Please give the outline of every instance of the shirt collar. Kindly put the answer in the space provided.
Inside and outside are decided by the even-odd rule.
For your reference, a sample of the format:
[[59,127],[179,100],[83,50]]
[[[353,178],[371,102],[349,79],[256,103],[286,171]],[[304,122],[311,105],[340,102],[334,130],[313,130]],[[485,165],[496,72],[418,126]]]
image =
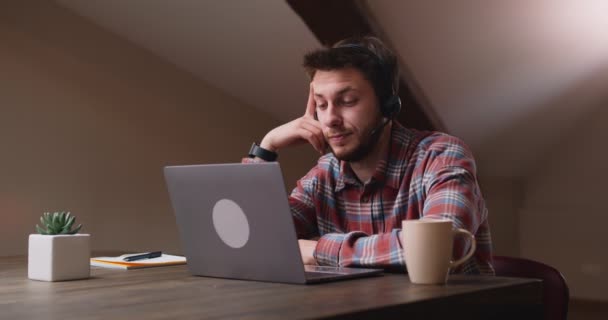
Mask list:
[[395,121],[393,121],[391,136],[391,143],[390,152],[388,155],[386,172],[385,170],[386,185],[394,189],[400,189],[401,182],[406,170],[410,165],[410,160],[408,156],[408,150],[416,147],[411,145],[414,139],[415,133]]
[[[369,184],[380,185],[384,185],[394,189],[398,189],[407,164],[407,159],[401,159],[403,158],[410,143],[412,135],[410,131],[395,121],[393,121],[391,132],[390,145],[383,159],[379,162],[371,179]],[[336,181],[335,192],[339,192],[348,185],[360,186],[361,185],[356,176],[349,163],[345,161],[340,161],[340,169],[338,177]]]

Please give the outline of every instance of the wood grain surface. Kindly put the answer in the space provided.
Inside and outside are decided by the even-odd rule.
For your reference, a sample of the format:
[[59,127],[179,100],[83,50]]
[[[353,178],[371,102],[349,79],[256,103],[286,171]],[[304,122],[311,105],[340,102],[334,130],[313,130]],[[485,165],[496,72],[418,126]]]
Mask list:
[[131,270],[121,270],[92,267],[90,279],[60,282],[41,282],[27,279],[27,257],[0,257],[0,319],[238,319],[308,319],[329,318],[360,319],[367,318],[381,319],[443,318],[454,314],[459,318],[535,318],[539,316],[541,296],[541,282],[536,280],[498,277],[454,276],[443,286],[411,284],[406,274],[386,274],[374,277],[313,285],[294,285],[190,276],[185,265]]

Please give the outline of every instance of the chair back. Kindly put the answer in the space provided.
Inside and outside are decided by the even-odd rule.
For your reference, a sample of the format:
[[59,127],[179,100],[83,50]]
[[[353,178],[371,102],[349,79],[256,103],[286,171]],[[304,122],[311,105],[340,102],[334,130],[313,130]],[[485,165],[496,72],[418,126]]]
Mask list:
[[543,280],[543,303],[544,319],[551,320],[567,320],[569,297],[569,289],[563,275],[556,269],[543,263],[528,259],[502,256],[493,256],[493,263],[496,275],[501,276],[527,278],[535,278]]

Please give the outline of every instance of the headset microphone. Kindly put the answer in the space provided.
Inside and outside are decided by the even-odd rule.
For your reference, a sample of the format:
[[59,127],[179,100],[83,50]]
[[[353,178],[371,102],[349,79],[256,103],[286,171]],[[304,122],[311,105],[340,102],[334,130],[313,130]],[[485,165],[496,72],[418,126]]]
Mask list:
[[399,112],[401,108],[401,103],[400,99],[398,95],[393,94],[387,101],[382,104],[381,109],[382,116],[384,119],[381,125],[380,125],[375,128],[370,132],[370,136],[372,137],[379,131],[387,125],[389,121],[393,119]]
[[382,123],[382,124],[373,129],[370,133],[371,138],[372,137],[387,125],[390,120],[389,119],[385,119]]

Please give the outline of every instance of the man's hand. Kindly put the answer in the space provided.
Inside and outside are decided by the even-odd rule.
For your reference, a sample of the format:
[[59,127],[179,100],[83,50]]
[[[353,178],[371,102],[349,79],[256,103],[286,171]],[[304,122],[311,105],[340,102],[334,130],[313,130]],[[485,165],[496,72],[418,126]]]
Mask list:
[[311,83],[310,87],[308,100],[305,114],[301,117],[275,128],[266,134],[260,144],[260,147],[275,152],[282,148],[307,142],[311,144],[315,150],[321,154],[325,153],[326,144],[321,125],[315,118],[316,103],[315,105],[313,88]]
[[317,265],[317,262],[314,257],[313,254],[315,250],[317,243],[317,241],[313,240],[308,240],[300,239],[298,240],[303,263],[306,265]]

